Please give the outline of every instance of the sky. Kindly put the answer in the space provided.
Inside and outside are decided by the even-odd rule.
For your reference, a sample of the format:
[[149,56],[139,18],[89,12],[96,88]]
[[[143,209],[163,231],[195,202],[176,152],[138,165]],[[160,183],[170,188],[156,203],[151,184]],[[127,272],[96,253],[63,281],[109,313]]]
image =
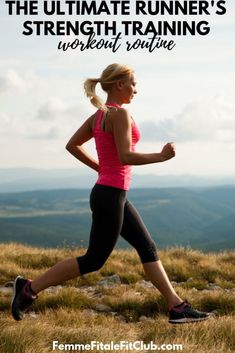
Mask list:
[[[136,151],[145,153],[160,152],[166,142],[176,142],[176,157],[168,162],[135,167],[138,174],[150,173],[161,175],[167,174],[218,175],[235,175],[235,39],[234,35],[235,23],[235,3],[226,1],[227,13],[222,16],[212,14],[206,17],[194,16],[177,16],[174,20],[207,20],[210,24],[210,33],[205,36],[170,36],[162,38],[175,41],[176,45],[173,50],[159,49],[150,53],[144,49],[127,52],[123,45],[116,53],[103,49],[82,51],[77,50],[59,51],[57,47],[59,40],[72,41],[75,37],[22,35],[23,22],[27,20],[75,20],[74,16],[49,17],[41,16],[8,15],[4,0],[0,7],[0,168],[20,168],[24,167],[49,169],[60,168],[83,168],[82,164],[67,153],[65,146],[68,140],[79,127],[95,110],[84,95],[83,82],[88,77],[98,77],[106,66],[115,62],[126,64],[134,68],[137,79],[137,94],[131,104],[125,106],[131,113],[141,130],[141,140],[136,147]],[[132,12],[132,16],[99,16],[99,20],[115,20],[118,24],[122,20],[137,20]],[[84,146],[92,156],[97,157],[93,139]],[[157,20],[155,16],[138,16],[138,21],[142,21],[144,26],[148,20]],[[92,16],[75,17],[80,20],[93,20]],[[161,20],[173,20],[169,16],[161,16]],[[98,92],[104,100],[106,95],[98,88]],[[129,38],[135,40],[138,36]]]

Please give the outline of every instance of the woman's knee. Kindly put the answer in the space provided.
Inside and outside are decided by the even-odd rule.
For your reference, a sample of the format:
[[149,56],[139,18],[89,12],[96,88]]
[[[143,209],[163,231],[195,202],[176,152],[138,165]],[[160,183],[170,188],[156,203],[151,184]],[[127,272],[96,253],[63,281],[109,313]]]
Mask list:
[[141,262],[144,263],[152,262],[160,260],[159,259],[159,258],[156,245],[154,241],[152,241],[148,246],[141,248],[142,249],[138,252],[141,259]]
[[94,272],[100,270],[103,266],[106,261],[106,257],[105,259],[101,258],[97,258],[84,255],[76,258],[79,265],[80,273],[82,275],[88,273]]

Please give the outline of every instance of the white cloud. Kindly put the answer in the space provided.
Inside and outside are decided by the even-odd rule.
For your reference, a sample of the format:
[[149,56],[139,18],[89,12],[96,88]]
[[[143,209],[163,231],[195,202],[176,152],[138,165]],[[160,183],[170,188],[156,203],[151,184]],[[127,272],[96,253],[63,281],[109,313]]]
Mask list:
[[82,102],[78,103],[80,104],[75,104],[71,103],[69,104],[60,98],[54,97],[55,98],[51,98],[41,105],[38,109],[36,113],[35,119],[38,120],[42,120],[46,121],[57,120],[58,122],[58,119],[65,121],[63,122],[68,122],[68,117],[70,122],[72,121],[76,121],[80,120],[82,116],[90,114],[89,113],[90,109],[87,108],[87,103],[86,105]]
[[72,103],[70,104],[65,103],[62,99],[56,98],[52,98],[35,109],[36,113],[30,110],[26,112],[15,113],[8,115],[2,112],[0,114],[0,131],[2,136],[15,137],[23,139],[34,139],[53,140],[70,137],[78,128],[89,115],[89,109],[82,103],[76,105]]
[[19,74],[16,70],[12,69],[9,69],[4,75],[0,76],[0,92],[4,93],[9,90],[23,91],[31,88],[40,83],[40,81],[38,77],[32,72],[26,72],[23,74]]
[[46,102],[40,107],[39,107],[36,118],[42,120],[48,120],[56,118],[59,115],[66,114],[67,108],[65,103],[61,100],[57,98],[52,98]]
[[9,70],[4,76],[0,77],[0,89],[1,91],[5,91],[9,89],[14,88],[20,89],[24,87],[25,87],[26,83],[14,70]]
[[10,118],[6,113],[2,112],[0,112],[0,118],[1,126],[5,126],[6,125],[10,122]]
[[235,123],[234,119],[235,113],[235,104],[228,102],[221,96],[218,96],[211,100],[193,102],[185,106],[181,112],[170,119],[165,119],[158,122],[149,121],[142,123],[141,127],[143,138],[152,141],[159,141],[172,140],[180,142],[201,141],[207,141],[230,142],[234,141],[235,127]]

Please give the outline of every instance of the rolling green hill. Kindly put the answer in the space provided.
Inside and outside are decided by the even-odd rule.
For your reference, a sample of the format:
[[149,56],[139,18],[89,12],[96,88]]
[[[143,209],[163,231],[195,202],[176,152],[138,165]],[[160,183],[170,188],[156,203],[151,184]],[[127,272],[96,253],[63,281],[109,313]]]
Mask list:
[[[189,246],[196,249],[203,249],[209,251],[215,251],[235,248],[235,187],[218,187],[201,189],[167,188],[155,189],[132,189],[128,194],[128,199],[134,204],[144,220],[152,236],[160,248],[177,245]],[[0,242],[13,241],[41,246],[56,247],[65,243],[87,246],[89,238],[89,233],[91,222],[91,212],[89,206],[89,189],[73,189],[71,190],[58,190],[36,191],[17,193],[9,193],[0,194]],[[121,238],[117,246],[124,248],[129,245]]]

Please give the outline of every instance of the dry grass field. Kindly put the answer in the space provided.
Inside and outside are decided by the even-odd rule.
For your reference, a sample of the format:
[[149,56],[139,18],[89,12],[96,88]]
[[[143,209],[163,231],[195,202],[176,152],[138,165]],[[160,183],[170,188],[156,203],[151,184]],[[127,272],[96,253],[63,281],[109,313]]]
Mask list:
[[[168,323],[167,307],[165,302],[158,292],[145,277],[138,257],[135,251],[121,250],[115,250],[105,265],[101,270],[67,282],[59,286],[50,288],[41,293],[22,321],[15,323],[10,314],[11,288],[5,287],[6,283],[13,280],[18,274],[30,278],[34,278],[61,259],[82,254],[86,250],[73,248],[51,249],[34,248],[14,243],[10,244],[0,244],[0,353],[37,353],[90,351],[72,345],[77,344],[85,345],[95,341],[103,344],[113,342],[117,344],[123,341],[133,344],[138,341],[146,344],[143,350],[136,346],[132,349],[130,345],[122,349],[108,350],[104,347],[97,346],[89,352],[154,352],[147,344],[152,342],[159,347],[154,351],[177,351],[177,345],[182,345],[182,352],[187,353],[195,352],[220,353],[235,353],[235,251],[219,253],[206,253],[183,248],[173,248],[159,252],[160,256],[170,278],[178,293],[189,301],[197,309],[215,312],[213,318],[204,322],[180,325],[172,325]],[[53,350],[53,341],[57,341],[60,346]]]

